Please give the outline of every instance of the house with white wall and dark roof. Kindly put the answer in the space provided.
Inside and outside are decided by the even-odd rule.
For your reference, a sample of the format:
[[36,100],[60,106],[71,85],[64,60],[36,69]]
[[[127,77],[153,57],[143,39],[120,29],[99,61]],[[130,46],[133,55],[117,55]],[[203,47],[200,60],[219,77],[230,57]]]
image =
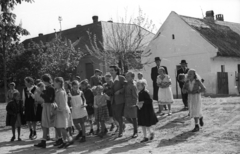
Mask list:
[[[80,76],[83,79],[87,78],[88,80],[94,73],[94,69],[101,69],[104,74],[108,71],[108,67],[106,63],[101,59],[90,54],[89,49],[92,45],[92,42],[98,48],[102,51],[111,50],[111,46],[108,40],[113,33],[113,30],[120,28],[123,29],[133,29],[131,36],[134,40],[134,36],[139,34],[136,32],[140,32],[145,36],[141,42],[143,44],[142,47],[146,47],[155,35],[153,33],[137,25],[132,24],[118,23],[111,21],[99,21],[97,16],[92,16],[93,23],[85,25],[76,25],[76,27],[64,30],[61,30],[61,37],[65,39],[65,38],[70,40],[76,44],[75,48],[87,54],[84,57],[80,59],[79,64],[77,68],[76,75]],[[31,38],[23,41],[24,46],[27,47],[30,42],[33,41],[37,43],[43,42],[44,43],[49,42],[56,37],[56,32],[48,34],[44,34],[40,33],[38,37]],[[89,36],[93,37],[96,39],[92,41]],[[145,50],[143,48],[141,51]],[[124,33],[120,34],[123,35]]]
[[[151,57],[147,57],[141,60],[144,62],[150,60],[154,61],[154,57],[161,57],[162,61],[161,64],[167,67],[170,76],[172,80],[172,86],[173,94],[176,95],[181,96],[180,89],[176,81],[176,73],[182,59],[186,60],[189,68],[195,69],[200,76],[204,79],[204,83],[207,89],[207,94],[236,94],[236,86],[240,84],[236,80],[238,72],[240,74],[240,23],[225,22],[223,14],[217,14],[215,20],[214,11],[207,11],[206,16],[202,19],[186,16],[179,15],[175,12],[171,12],[168,17],[162,25],[155,36],[144,51],[151,51],[152,53]],[[152,91],[152,83],[150,75],[152,67],[156,65],[153,61],[152,65],[145,66],[143,72],[149,84],[148,90]]]

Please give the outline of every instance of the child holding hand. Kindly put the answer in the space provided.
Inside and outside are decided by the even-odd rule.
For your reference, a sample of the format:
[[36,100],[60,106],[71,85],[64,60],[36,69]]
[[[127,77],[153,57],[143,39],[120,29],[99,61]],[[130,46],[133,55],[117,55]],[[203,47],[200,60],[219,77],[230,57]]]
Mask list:
[[205,87],[201,81],[199,76],[194,69],[190,69],[188,72],[187,77],[188,80],[185,83],[182,90],[183,93],[188,93],[188,98],[190,117],[195,119],[195,127],[192,131],[192,132],[196,132],[200,130],[198,122],[200,121],[200,126],[202,126],[204,125],[203,121],[202,110],[201,93],[204,92],[205,92],[206,88]]
[[[158,120],[154,111],[153,105],[152,103],[153,101],[150,96],[148,90],[144,87],[146,87],[146,83],[144,80],[140,80],[138,81],[137,82],[137,88],[139,92],[138,95],[138,125],[143,127],[142,128],[144,137],[142,141],[140,142],[146,142],[149,140],[153,140],[154,138],[154,133],[151,127],[151,126],[155,125],[158,121]],[[148,139],[146,131],[148,131],[150,136]]]
[[94,107],[96,112],[95,114],[95,118],[98,124],[100,121],[101,127],[101,132],[99,133],[99,137],[102,138],[105,134],[106,136],[106,130],[105,132],[106,127],[105,123],[108,119],[109,121],[109,114],[107,104],[107,100],[111,99],[110,98],[110,97],[103,93],[103,89],[104,90],[102,86],[100,85],[99,85],[95,87],[97,95],[94,98]]
[[82,91],[79,90],[79,82],[76,80],[75,79],[72,83],[72,89],[71,93],[69,93],[70,98],[71,96],[71,100],[72,114],[73,122],[76,128],[79,132],[75,139],[78,140],[81,136],[80,142],[85,142],[86,140],[85,126],[85,122],[87,118],[87,111],[85,107],[86,101],[86,100]]

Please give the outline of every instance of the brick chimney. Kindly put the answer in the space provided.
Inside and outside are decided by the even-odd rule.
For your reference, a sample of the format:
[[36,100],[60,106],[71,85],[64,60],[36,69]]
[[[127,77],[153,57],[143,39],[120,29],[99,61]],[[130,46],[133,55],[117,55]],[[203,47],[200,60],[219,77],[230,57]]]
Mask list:
[[98,16],[94,16],[92,17],[93,23],[97,23],[98,21]]
[[224,21],[224,17],[223,14],[217,14],[216,16],[216,20],[220,21]]
[[214,21],[214,11],[212,10],[208,11],[206,11],[206,15],[205,19],[209,21]]
[[39,37],[43,36],[43,33],[39,33]]

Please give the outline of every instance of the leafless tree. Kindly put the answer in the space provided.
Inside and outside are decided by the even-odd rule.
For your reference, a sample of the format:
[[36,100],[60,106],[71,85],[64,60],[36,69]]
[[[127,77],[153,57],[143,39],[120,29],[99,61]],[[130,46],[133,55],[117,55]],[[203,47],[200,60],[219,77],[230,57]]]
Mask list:
[[154,36],[155,25],[153,23],[143,12],[139,7],[138,17],[133,17],[127,18],[127,11],[124,18],[120,17],[118,22],[114,22],[110,21],[106,22],[102,22],[102,41],[98,40],[97,36],[89,31],[88,32],[89,39],[90,41],[90,45],[85,45],[87,49],[90,54],[105,62],[105,69],[110,65],[118,65],[121,69],[123,73],[127,72],[130,69],[140,69],[147,63],[141,63],[141,58],[150,56],[152,52],[143,52],[146,46],[147,46]]

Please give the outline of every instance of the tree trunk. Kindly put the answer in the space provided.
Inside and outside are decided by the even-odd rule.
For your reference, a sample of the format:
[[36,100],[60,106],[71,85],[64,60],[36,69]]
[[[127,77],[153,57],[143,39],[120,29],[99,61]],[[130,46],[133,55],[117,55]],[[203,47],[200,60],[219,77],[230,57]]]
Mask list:
[[3,56],[3,73],[4,87],[5,99],[5,103],[7,100],[7,77],[6,62],[6,51],[4,50],[6,50],[5,46],[5,42],[3,40],[3,52],[2,50],[3,54],[2,52]]

